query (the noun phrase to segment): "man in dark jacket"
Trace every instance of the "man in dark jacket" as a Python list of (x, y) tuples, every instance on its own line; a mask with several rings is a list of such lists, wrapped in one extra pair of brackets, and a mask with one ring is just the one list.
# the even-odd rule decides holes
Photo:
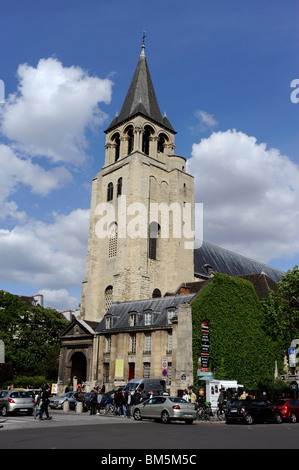
[(93, 390), (91, 395), (90, 402), (90, 415), (96, 415), (97, 409), (97, 394), (95, 390)]
[[(39, 419), (41, 419), (39, 420), (45, 419), (49, 420), (53, 418), (51, 416), (50, 418), (48, 411), (49, 401), (49, 391), (48, 387), (46, 387), (41, 396), (41, 401), (42, 401)], [(46, 415), (46, 418), (43, 418), (43, 413), (47, 414)]]
[(122, 400), (122, 393), (120, 388), (119, 386), (117, 391), (114, 397), (116, 409), (116, 414), (121, 414)]

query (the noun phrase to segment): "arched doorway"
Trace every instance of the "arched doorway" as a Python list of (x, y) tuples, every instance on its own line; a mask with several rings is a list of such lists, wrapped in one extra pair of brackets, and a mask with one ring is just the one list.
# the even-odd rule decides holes
[(85, 355), (81, 352), (76, 352), (72, 355), (71, 360), (71, 381), (72, 383), (75, 376), (77, 380), (78, 384), (86, 381), (87, 362), (86, 359)]

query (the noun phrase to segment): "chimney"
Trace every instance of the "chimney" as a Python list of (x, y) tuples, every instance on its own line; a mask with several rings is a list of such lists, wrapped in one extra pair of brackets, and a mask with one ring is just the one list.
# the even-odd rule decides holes
[(180, 288), (180, 295), (189, 294), (190, 294), (190, 288), (186, 286), (188, 285), (186, 283), (182, 283), (181, 287)]

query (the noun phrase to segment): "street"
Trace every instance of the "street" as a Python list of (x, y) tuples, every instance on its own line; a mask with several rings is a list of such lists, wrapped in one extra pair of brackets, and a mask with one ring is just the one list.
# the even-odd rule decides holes
[(159, 422), (147, 420), (140, 422), (122, 417), (110, 416), (91, 416), (86, 413), (79, 415), (73, 412), (66, 413), (56, 410), (49, 410), (53, 420), (39, 421), (24, 415), (17, 415), (0, 418), (0, 449), (102, 449), (101, 455), (106, 455), (109, 450), (115, 450), (117, 456), (121, 449), (125, 450), (129, 449), (166, 450), (179, 452), (185, 450), (194, 450), (193, 454), (199, 455), (203, 450), (212, 449), (299, 449), (299, 423), (267, 424), (255, 424), (250, 426), (241, 424), (229, 425), (219, 421), (211, 422), (196, 421), (189, 426), (182, 422), (175, 422), (165, 425)]

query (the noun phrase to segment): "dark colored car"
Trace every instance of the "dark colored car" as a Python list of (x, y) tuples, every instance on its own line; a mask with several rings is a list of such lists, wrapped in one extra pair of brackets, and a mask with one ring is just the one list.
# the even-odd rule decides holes
[(265, 402), (256, 400), (239, 400), (232, 403), (226, 412), (225, 416), (227, 425), (233, 422), (242, 422), (246, 424), (261, 423), (267, 422), (271, 422), (279, 424), (282, 423), (282, 415), (280, 411), (274, 408), (270, 408)]
[(274, 409), (279, 411), (281, 413), (284, 420), (288, 420), (292, 422), (292, 423), (296, 423), (299, 418), (299, 400), (288, 398), (290, 399), (280, 398), (271, 403), (269, 406)]
[[(90, 408), (90, 400), (92, 393), (90, 392), (83, 392), (84, 396), (84, 402), (83, 411), (88, 411)], [(69, 400), (69, 406), (71, 410), (75, 410), (77, 401), (78, 394), (76, 391), (71, 398)]]

